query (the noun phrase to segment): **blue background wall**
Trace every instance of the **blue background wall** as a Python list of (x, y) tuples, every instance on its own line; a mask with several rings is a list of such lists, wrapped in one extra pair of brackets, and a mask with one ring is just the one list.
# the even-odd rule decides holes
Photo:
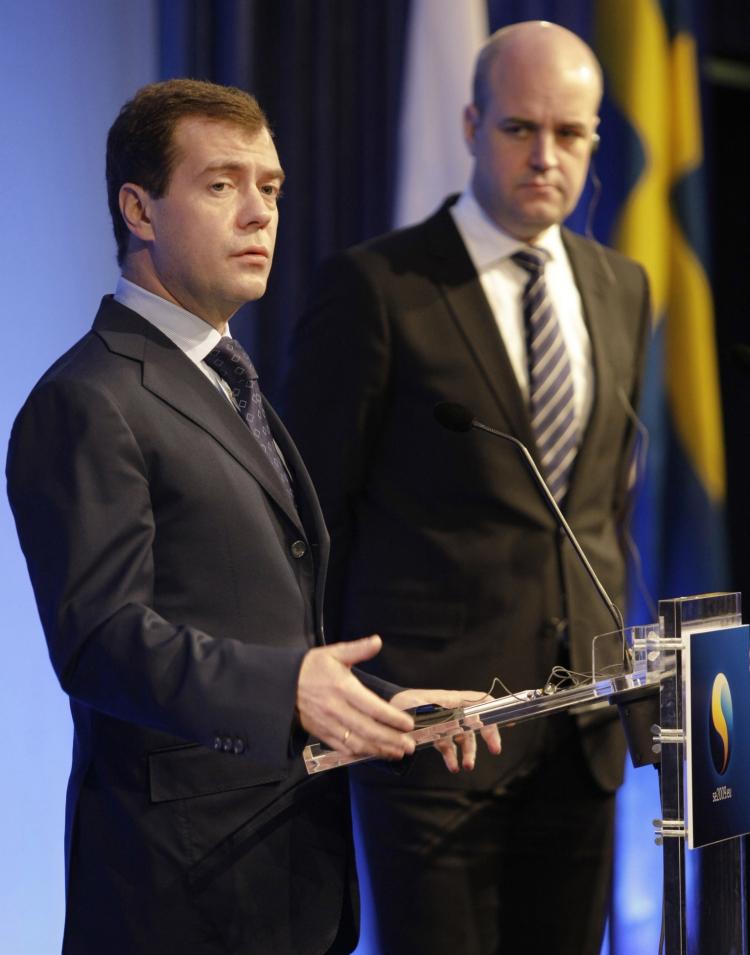
[[(0, 441), (3, 461), (7, 437), (14, 415), (35, 380), (56, 356), (89, 326), (102, 293), (112, 289), (117, 275), (104, 186), (104, 146), (107, 129), (121, 104), (142, 84), (156, 78), (155, 6), (152, 0), (5, 0), (0, 7), (0, 210), (0, 261), (3, 343), (0, 371)], [(63, 916), (63, 845), (64, 797), (72, 735), (67, 702), (53, 676), (5, 494), (0, 495), (0, 604), (4, 611), (0, 639), (0, 725), (3, 729), (4, 770), (0, 783), (0, 885), (0, 951), (9, 955), (43, 955), (59, 951)]]

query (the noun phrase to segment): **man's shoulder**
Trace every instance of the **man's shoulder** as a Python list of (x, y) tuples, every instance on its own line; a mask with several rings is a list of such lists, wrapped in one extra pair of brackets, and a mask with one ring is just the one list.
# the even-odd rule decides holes
[(607, 273), (612, 270), (618, 274), (644, 277), (645, 273), (643, 266), (635, 260), (593, 238), (583, 236), (564, 227), (561, 230), (563, 242), (569, 254), (574, 260), (578, 259), (578, 264), (589, 265), (602, 269)]
[(458, 195), (452, 195), (445, 198), (436, 209), (423, 219), (407, 224), (375, 237), (355, 247), (364, 249), (383, 246), (409, 247), (419, 242), (438, 236), (447, 231), (457, 231), (449, 208), (458, 200)]
[(129, 334), (136, 339), (143, 339), (146, 323), (140, 317), (119, 305), (109, 296), (105, 296), (98, 311), (92, 327), (68, 349), (54, 361), (38, 380), (31, 390), (30, 396), (48, 388), (93, 387), (112, 387), (122, 372), (133, 371), (131, 356), (123, 355), (121, 349), (113, 348), (107, 338), (113, 333), (122, 333), (125, 328), (129, 328)]
[(449, 197), (438, 209), (424, 220), (375, 236), (335, 254), (326, 261), (325, 265), (333, 264), (337, 267), (352, 265), (365, 272), (377, 272), (386, 271), (396, 275), (409, 274), (416, 270), (428, 274), (435, 268), (440, 259), (454, 257), (464, 246), (448, 209), (456, 197)]

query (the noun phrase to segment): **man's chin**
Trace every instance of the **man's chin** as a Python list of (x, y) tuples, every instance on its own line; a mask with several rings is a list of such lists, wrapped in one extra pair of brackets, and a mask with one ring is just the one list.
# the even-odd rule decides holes
[(240, 303), (238, 308), (245, 304), (260, 299), (265, 293), (267, 285), (267, 280), (259, 278), (243, 283), (241, 287), (235, 290), (234, 300)]
[(520, 231), (529, 236), (535, 236), (553, 226), (561, 223), (565, 217), (563, 210), (558, 206), (550, 204), (537, 204), (531, 208), (527, 207), (519, 220)]

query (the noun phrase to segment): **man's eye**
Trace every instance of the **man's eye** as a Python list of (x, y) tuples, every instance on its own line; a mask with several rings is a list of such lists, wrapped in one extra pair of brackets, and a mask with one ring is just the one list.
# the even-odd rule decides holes
[(511, 137), (518, 139), (524, 139), (528, 137), (530, 131), (528, 127), (520, 124), (507, 124), (502, 127), (502, 132)]
[(224, 181), (212, 183), (210, 187), (213, 192), (220, 193), (225, 191), (228, 187), (228, 183)]
[(583, 134), (582, 130), (575, 128), (564, 128), (558, 131), (558, 136), (562, 139), (573, 141), (582, 138)]
[(279, 185), (268, 183), (260, 186), (261, 193), (266, 197), (276, 202), (281, 198), (283, 194)]

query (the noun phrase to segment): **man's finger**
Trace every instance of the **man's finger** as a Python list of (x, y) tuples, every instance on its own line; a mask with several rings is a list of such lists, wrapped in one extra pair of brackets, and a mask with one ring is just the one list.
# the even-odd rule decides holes
[(374, 634), (366, 637), (351, 641), (345, 641), (327, 645), (326, 650), (330, 652), (333, 657), (346, 666), (350, 667), (360, 662), (368, 660), (376, 656), (382, 647), (382, 640), (379, 635)]
[(494, 724), (493, 725), (485, 726), (479, 731), (489, 752), (493, 755), (500, 755), (502, 748), (502, 744), (501, 735), (498, 726)]
[(406, 735), (413, 727), (413, 720), (411, 716), (398, 710), (386, 703), (365, 687), (357, 683), (354, 688), (347, 687), (347, 692), (339, 702), (336, 713), (337, 720), (342, 720), (357, 738), (356, 742), (363, 754), (367, 747), (387, 747), (400, 749), (399, 756), (413, 752), (415, 745), (414, 740)]
[(406, 734), (398, 732), (380, 724), (345, 704), (337, 707), (336, 714), (321, 714), (320, 722), (309, 727), (309, 731), (333, 749), (355, 756), (374, 756), (390, 759), (400, 759), (412, 753), (415, 748), (414, 740)]
[(476, 743), (476, 736), (474, 732), (466, 732), (457, 740), (462, 750), (462, 768), (469, 771), (473, 770), (475, 765), (477, 748)]
[[(391, 760), (399, 760), (414, 752), (415, 744), (409, 737), (403, 734), (384, 734), (366, 727), (363, 733), (358, 728), (353, 730), (347, 729), (342, 735), (340, 743), (335, 748), (355, 756), (375, 756)], [(373, 727), (377, 728), (378, 724), (372, 723)]]
[(434, 744), (435, 747), (441, 754), (446, 767), (451, 773), (459, 773), (459, 768), (456, 747), (452, 738), (447, 738), (436, 741)]
[(353, 675), (342, 686), (341, 691), (346, 701), (351, 707), (372, 720), (401, 732), (410, 732), (414, 727), (414, 721), (412, 716), (389, 703), (384, 700), (363, 684)]

